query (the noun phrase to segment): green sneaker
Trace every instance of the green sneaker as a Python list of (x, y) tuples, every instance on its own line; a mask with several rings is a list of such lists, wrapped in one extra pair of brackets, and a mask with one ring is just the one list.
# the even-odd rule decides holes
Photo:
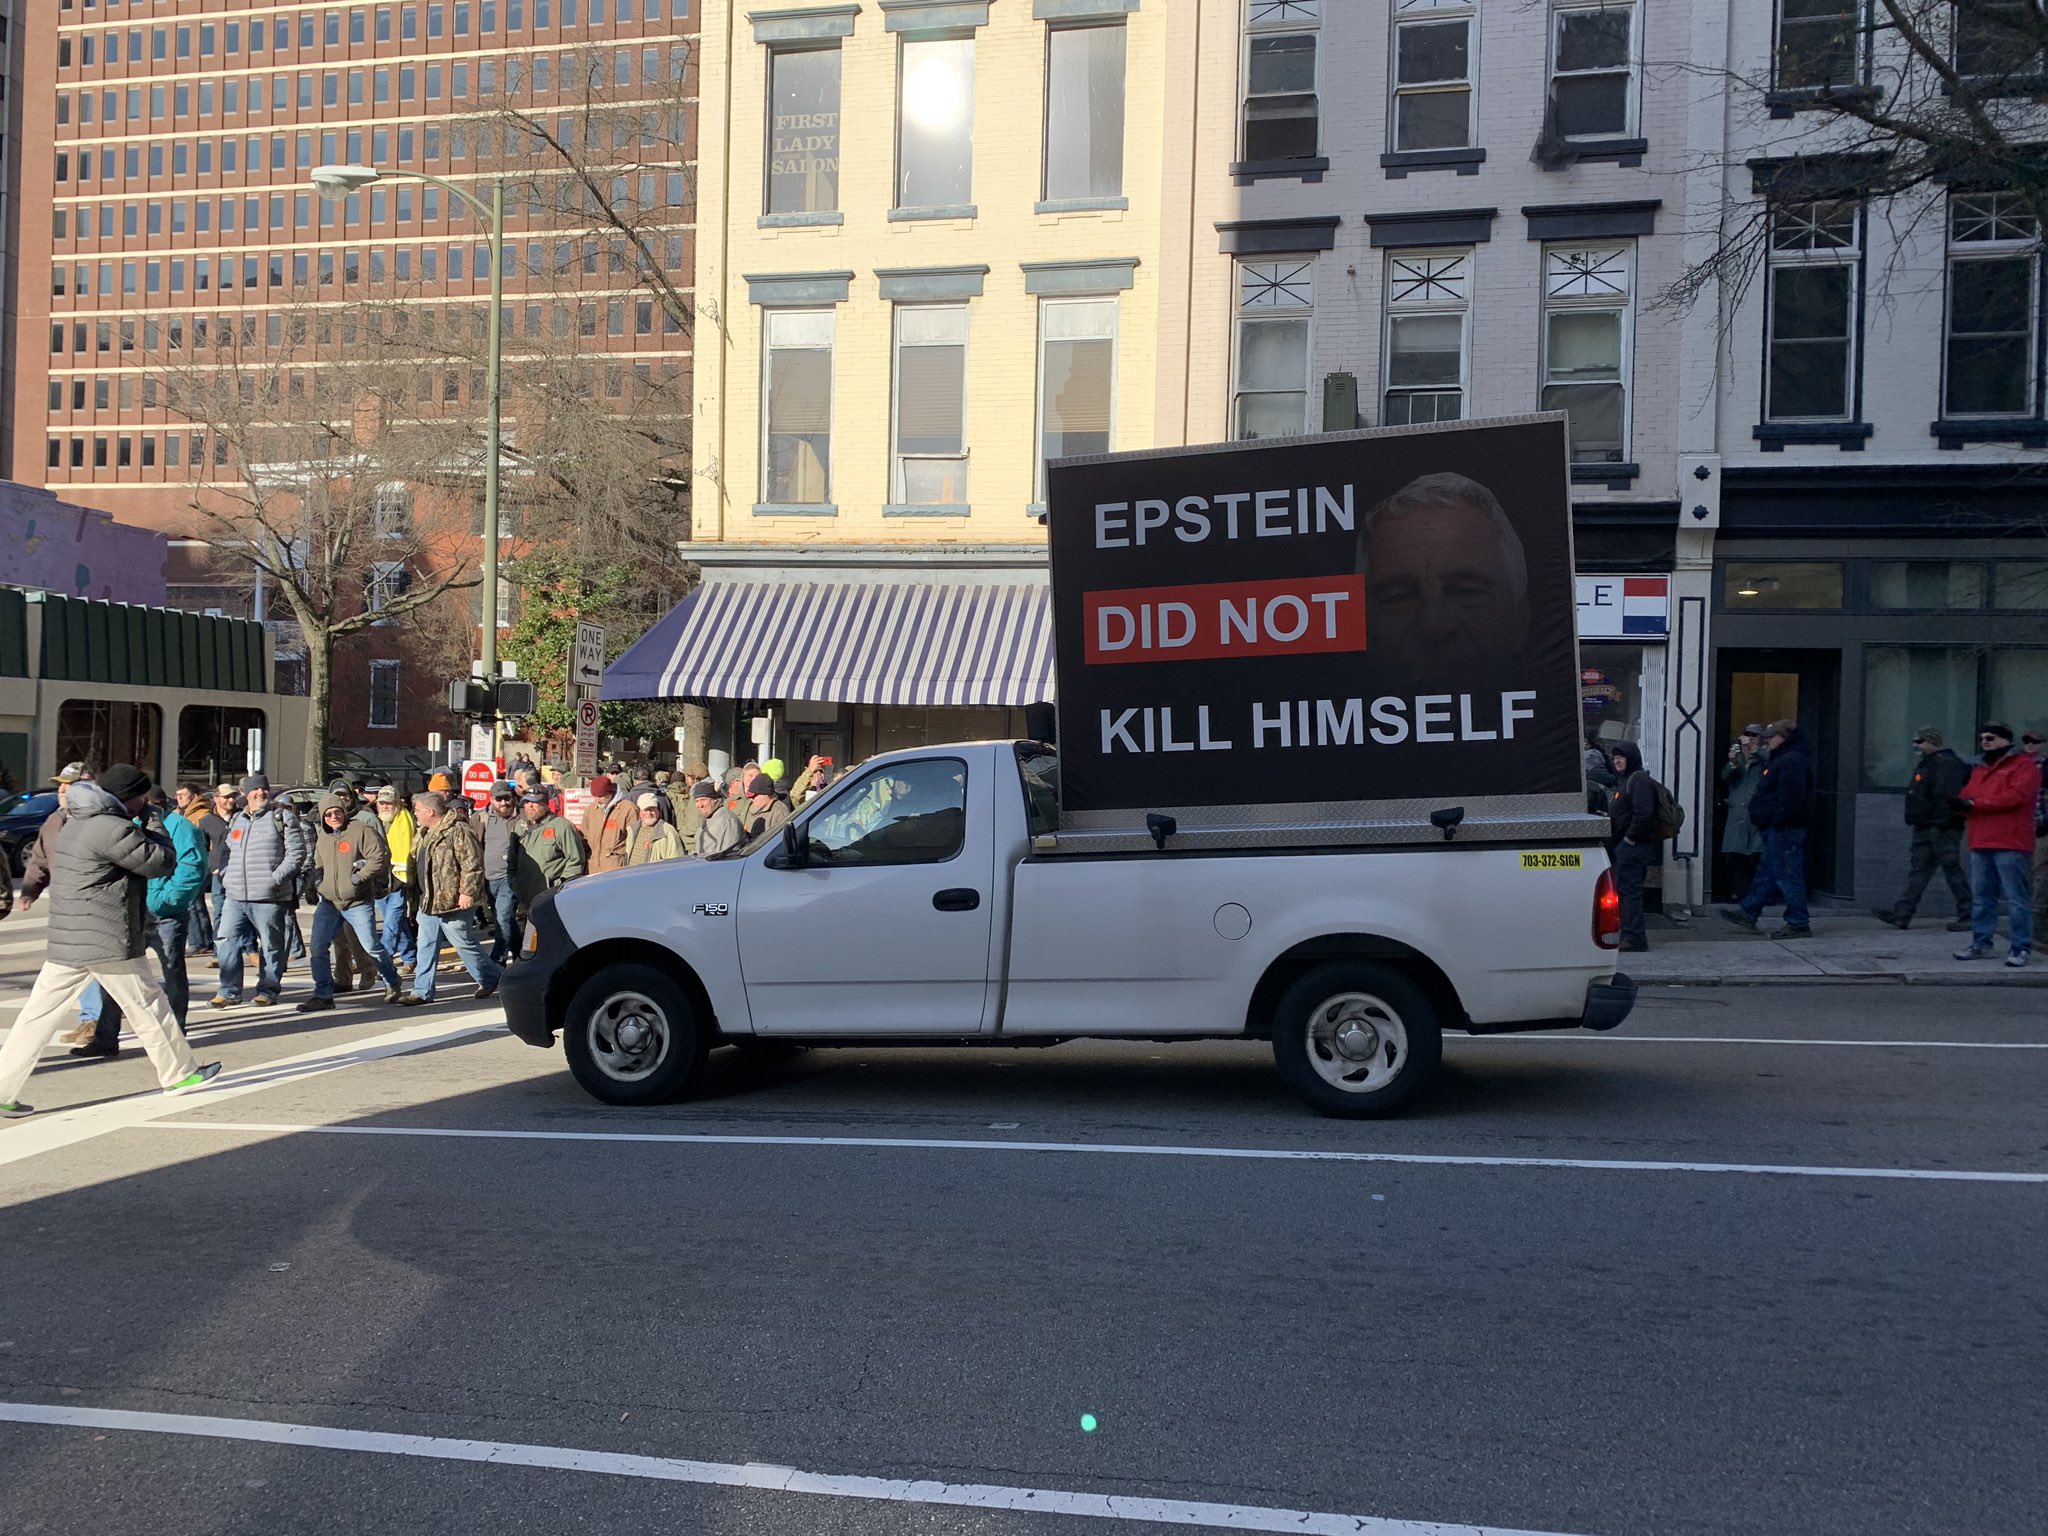
[(0, 1103), (0, 1118), (11, 1119), (25, 1118), (34, 1113), (32, 1106), (18, 1102)]
[(169, 1095), (180, 1095), (197, 1091), (215, 1078), (222, 1069), (219, 1062), (204, 1065), (187, 1077), (167, 1087), (164, 1092)]

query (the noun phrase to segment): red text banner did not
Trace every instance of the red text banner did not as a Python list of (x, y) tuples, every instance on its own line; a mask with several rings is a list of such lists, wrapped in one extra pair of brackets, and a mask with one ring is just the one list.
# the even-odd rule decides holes
[(1365, 592), (1363, 575), (1348, 575), (1099, 591), (1084, 594), (1085, 658), (1089, 666), (1356, 651), (1366, 650)]

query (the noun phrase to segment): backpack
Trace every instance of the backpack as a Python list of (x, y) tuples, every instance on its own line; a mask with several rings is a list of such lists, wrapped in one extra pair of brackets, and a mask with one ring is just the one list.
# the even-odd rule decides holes
[(1652, 779), (1651, 783), (1655, 793), (1656, 801), (1654, 834), (1659, 841), (1675, 838), (1683, 828), (1685, 819), (1684, 808), (1677, 803), (1670, 790), (1660, 781)]

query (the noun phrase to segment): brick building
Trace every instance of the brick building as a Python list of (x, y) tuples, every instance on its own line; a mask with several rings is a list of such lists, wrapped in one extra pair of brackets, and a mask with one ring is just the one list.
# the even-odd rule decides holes
[[(381, 305), (482, 321), (490, 288), (488, 228), (456, 197), (415, 177), (428, 172), (487, 199), (494, 177), (534, 182), (532, 142), (505, 129), (508, 111), (550, 127), (603, 102), (681, 98), (697, 21), (687, 0), (429, 0), (400, 4), (251, 4), (220, 0), (51, 0), (11, 40), (8, 83), (8, 354), (0, 371), (0, 472), (169, 535), (172, 600), (272, 622), (282, 669), (291, 667), (289, 617), (227, 550), (209, 547), (191, 503), (237, 469), (224, 441), (167, 410), (154, 376), (169, 368), (229, 367), (233, 345), (275, 343), (280, 313)], [(688, 337), (680, 325), (650, 323), (630, 264), (607, 252), (598, 221), (567, 220), (541, 196), (513, 195), (506, 220), (507, 366), (573, 308), (602, 318), (580, 329), (594, 351), (687, 399)], [(445, 653), (483, 617), (474, 609), (365, 631), (336, 663), (335, 746), (372, 754), (421, 748), (429, 731), (448, 730)], [(662, 204), (655, 254), (686, 293), (693, 254), (686, 154), (694, 103), (679, 110), (674, 164), (630, 191), (642, 206)], [(483, 558), (468, 485), (422, 488), (413, 511), (436, 519), (419, 559), (473, 566)], [(333, 162), (376, 165), (388, 181), (330, 205), (312, 189), (310, 170)], [(448, 370), (447, 408), (481, 412), (482, 369)]]

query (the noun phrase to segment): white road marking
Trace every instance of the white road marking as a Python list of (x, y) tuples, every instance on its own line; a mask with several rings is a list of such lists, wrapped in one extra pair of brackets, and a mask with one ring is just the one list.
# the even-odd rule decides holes
[(276, 1135), (293, 1133), (455, 1139), (613, 1143), (855, 1148), (1084, 1154), (1266, 1161), (1291, 1161), (1659, 1172), (2048, 1185), (2048, 1172), (1998, 1171), (1754, 1164), (1373, 1152), (1303, 1149), (1266, 1149), (1170, 1145), (695, 1133), (611, 1132), (195, 1121), (159, 1121), (150, 1129)]
[[(205, 1105), (382, 1058), (424, 1049), (504, 1027), (502, 1011), (494, 1006), (448, 1014), (349, 1045), (332, 1045), (226, 1074), (202, 1091), (177, 1097), (153, 1090), (106, 1102), (38, 1114), (0, 1129), (0, 1166), (71, 1146), (112, 1132), (137, 1127)], [(33, 1076), (23, 1094), (33, 1103)]]
[(1530, 1032), (1450, 1037), (1450, 1043), (1489, 1042), (1589, 1044), (1659, 1044), (1668, 1045), (1723, 1044), (1884, 1048), (1921, 1048), (2048, 1051), (2048, 1042), (1996, 1042), (1964, 1041), (1832, 1039), (1769, 1037), (1664, 1036)]
[(550, 1469), (630, 1478), (913, 1505), (1013, 1511), (1240, 1531), (1305, 1533), (1309, 1536), (1545, 1536), (1531, 1531), (1185, 1500), (1006, 1486), (829, 1474), (759, 1463), (731, 1464), (536, 1445), (342, 1429), (271, 1421), (20, 1403), (0, 1403), (0, 1421), (130, 1431), (439, 1460)]

